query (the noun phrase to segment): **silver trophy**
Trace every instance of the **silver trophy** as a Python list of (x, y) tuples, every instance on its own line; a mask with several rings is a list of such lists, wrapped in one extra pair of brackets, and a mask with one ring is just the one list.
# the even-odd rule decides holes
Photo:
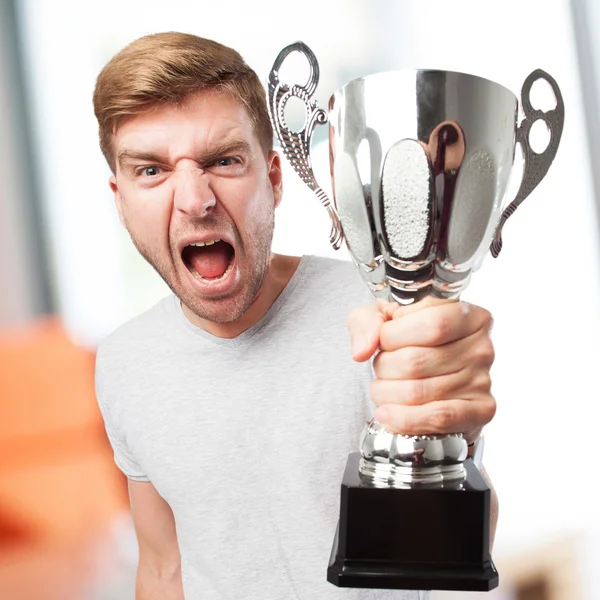
[[(299, 41), (281, 50), (269, 75), (268, 98), (272, 124), (287, 160), (326, 207), (332, 222), (330, 241), (336, 250), (344, 239), (362, 277), (374, 296), (408, 305), (428, 296), (457, 300), (489, 249), (495, 258), (501, 250), (503, 225), (546, 174), (557, 151), (563, 128), (564, 106), (559, 88), (553, 77), (538, 69), (525, 78), (521, 96), (525, 119), (518, 125), (518, 99), (509, 89), (489, 80), (464, 73), (432, 70), (408, 70), (380, 73), (352, 81), (331, 95), (328, 112), (318, 107), (314, 98), (320, 71), (314, 53)], [(490, 533), (484, 530), (479, 538), (480, 556), (472, 560), (458, 552), (444, 523), (433, 524), (427, 533), (445, 548), (400, 556), (386, 550), (385, 532), (376, 537), (373, 516), (391, 496), (386, 491), (395, 489), (396, 499), (420, 524), (414, 535), (422, 537), (425, 519), (418, 515), (428, 493), (433, 499), (432, 510), (449, 511), (451, 492), (480, 491), (481, 505), (453, 509), (458, 519), (481, 508), (481, 524), (471, 523), (469, 536), (489, 518), (489, 490), (468, 458), (468, 446), (461, 434), (418, 436), (392, 434), (373, 420), (367, 424), (360, 442), (360, 454), (350, 456), (343, 485), (340, 523), (327, 578), (340, 586), (445, 589), (490, 589), (497, 584), (497, 574), (485, 545)], [(330, 164), (334, 205), (316, 182), (311, 163), (311, 138), (317, 125), (329, 123)], [(310, 72), (306, 85), (289, 85), (279, 80), (280, 67), (292, 51), (307, 58)], [(370, 500), (355, 500), (354, 508), (361, 507), (370, 532), (349, 531), (342, 521), (353, 508), (343, 504), (358, 489), (371, 491)], [(552, 86), (557, 107), (547, 112), (533, 109), (530, 99), (531, 86), (540, 78)], [(304, 101), (307, 119), (301, 131), (290, 131), (284, 119), (285, 106), (292, 96)], [(514, 200), (506, 206), (505, 197), (519, 142), (523, 156), (522, 182)], [(550, 131), (550, 142), (542, 154), (532, 151), (529, 141), (530, 128), (541, 119)], [(448, 565), (469, 562), (470, 574)], [(406, 538), (406, 522), (397, 532)], [(422, 564), (436, 565), (424, 572)], [(384, 518), (380, 527), (390, 529)], [(344, 501), (344, 484), (349, 490)], [(385, 492), (374, 496), (373, 489)]]

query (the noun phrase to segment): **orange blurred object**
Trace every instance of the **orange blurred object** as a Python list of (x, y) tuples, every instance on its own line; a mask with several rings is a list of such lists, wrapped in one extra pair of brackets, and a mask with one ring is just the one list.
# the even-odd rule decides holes
[(81, 544), (65, 547), (45, 544), (40, 546), (28, 546), (7, 551), (0, 551), (0, 599), (5, 600), (82, 600), (88, 597), (98, 573), (98, 553), (93, 551), (91, 545), (86, 547)]
[(111, 449), (106, 437), (94, 390), (94, 352), (74, 345), (59, 320), (50, 318), (18, 331), (0, 336), (0, 598), (21, 598), (16, 588), (10, 597), (4, 594), (9, 581), (24, 578), (29, 556), (32, 570), (77, 554), (77, 548), (88, 548), (128, 506), (125, 479), (114, 464)]

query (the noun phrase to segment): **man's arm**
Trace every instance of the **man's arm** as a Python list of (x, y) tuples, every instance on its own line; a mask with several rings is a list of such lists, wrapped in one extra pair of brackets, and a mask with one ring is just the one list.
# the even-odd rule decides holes
[(139, 547), (139, 560), (136, 583), (135, 600), (184, 600), (181, 576), (181, 561), (173, 514), (169, 505), (159, 494), (150, 482), (136, 482), (129, 480), (129, 492), (134, 525)]
[(483, 466), (480, 470), (480, 474), (490, 489), (490, 543), (489, 547), (491, 552), (493, 548), (499, 513), (499, 503), (497, 493), (487, 472)]

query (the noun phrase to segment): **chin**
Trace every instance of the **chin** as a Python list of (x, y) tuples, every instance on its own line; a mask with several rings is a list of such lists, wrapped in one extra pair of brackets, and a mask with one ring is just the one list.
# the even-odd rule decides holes
[(216, 298), (205, 299), (194, 296), (187, 298), (180, 296), (181, 300), (189, 310), (201, 319), (216, 323), (228, 323), (235, 322), (243, 316), (252, 302), (252, 299), (247, 300), (243, 298), (236, 297)]

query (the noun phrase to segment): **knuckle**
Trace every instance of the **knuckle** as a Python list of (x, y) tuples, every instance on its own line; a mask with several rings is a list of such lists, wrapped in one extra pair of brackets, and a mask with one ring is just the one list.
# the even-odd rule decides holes
[(425, 380), (416, 379), (411, 381), (407, 387), (407, 391), (405, 401), (408, 404), (413, 405), (417, 405), (426, 403), (427, 399), (427, 392), (426, 387)]
[(398, 309), (398, 305), (394, 302), (387, 301), (380, 298), (377, 298), (375, 304), (378, 311), (386, 318), (393, 318), (394, 312)]
[(483, 311), (484, 326), (485, 326), (487, 332), (489, 333), (492, 329), (494, 320), (491, 312), (485, 309), (482, 309)]
[(477, 306), (477, 309), (480, 315), (480, 317), (484, 325), (489, 325), (492, 321), (493, 320), (492, 315), (490, 311), (482, 307)]
[(490, 338), (487, 334), (483, 334), (478, 340), (474, 350), (474, 360), (479, 363), (484, 365), (491, 366), (495, 359), (495, 348)]
[(446, 316), (438, 315), (436, 319), (431, 321), (430, 328), (430, 340), (435, 345), (440, 345), (446, 341), (451, 330), (450, 320)]
[(496, 355), (494, 345), (491, 339), (488, 334), (486, 337), (486, 360), (487, 358), (486, 364), (490, 365), (490, 366), (494, 363)]
[(497, 408), (497, 404), (494, 397), (490, 395), (489, 398), (489, 402), (487, 402), (483, 411), (483, 415), (486, 421), (484, 422), (489, 423), (495, 416)]
[(494, 325), (494, 321), (492, 313), (488, 310), (481, 307), (478, 307), (480, 323), (480, 327), (479, 328), (485, 331), (486, 335), (490, 336)]
[(489, 393), (491, 389), (492, 383), (491, 375), (488, 369), (483, 369), (477, 375), (475, 383), (477, 388), (485, 393)]
[(425, 370), (428, 361), (427, 358), (427, 353), (424, 348), (416, 347), (404, 348), (402, 358), (403, 370), (407, 378), (412, 379), (418, 379), (424, 377), (426, 374)]
[(478, 318), (482, 323), (491, 321), (492, 317), (490, 311), (485, 308), (478, 305), (471, 304), (471, 310)]
[(435, 431), (440, 431), (444, 432), (453, 431), (456, 420), (455, 411), (447, 403), (440, 402), (435, 405), (431, 417), (431, 423)]

